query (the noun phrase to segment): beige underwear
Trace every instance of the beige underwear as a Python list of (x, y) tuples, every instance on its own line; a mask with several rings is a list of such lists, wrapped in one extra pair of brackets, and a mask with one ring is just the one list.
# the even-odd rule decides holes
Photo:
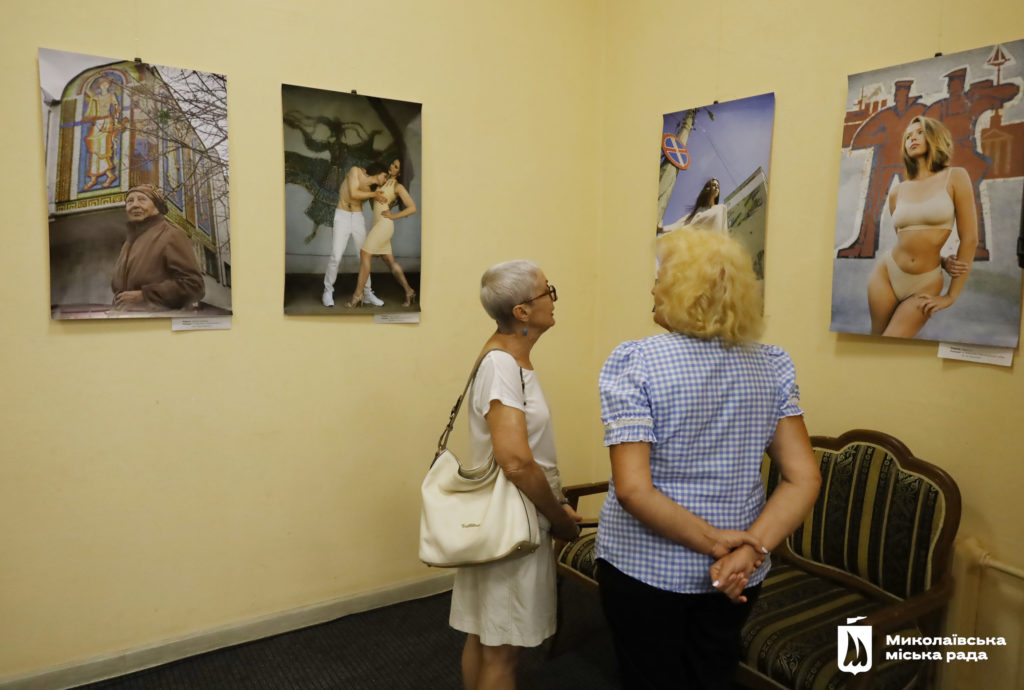
[(888, 272), (890, 283), (897, 298), (902, 301), (933, 281), (937, 277), (941, 278), (941, 267), (919, 274), (910, 274), (899, 268), (892, 256), (891, 249), (883, 254), (881, 258), (885, 263)]

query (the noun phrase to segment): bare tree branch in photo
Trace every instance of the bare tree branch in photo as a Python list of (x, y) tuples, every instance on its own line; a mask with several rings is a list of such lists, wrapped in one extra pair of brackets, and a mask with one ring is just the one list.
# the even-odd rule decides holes
[[(228, 173), (227, 84), (225, 75), (163, 67), (143, 66), (139, 72), (150, 77), (125, 87), (135, 106), (133, 121), (125, 124), (147, 140), (159, 144), (148, 151), (132, 152), (159, 169), (160, 158), (181, 161), (181, 179), (163, 180), (168, 196), (175, 196), (187, 190), (208, 190), (211, 211), (221, 223), (228, 220), (228, 203), (217, 203), (221, 200), (226, 202)], [(220, 239), (226, 244), (227, 236)]]

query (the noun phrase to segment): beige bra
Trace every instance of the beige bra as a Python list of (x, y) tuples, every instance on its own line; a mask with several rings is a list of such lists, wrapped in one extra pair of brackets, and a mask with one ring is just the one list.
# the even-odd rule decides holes
[[(946, 168), (946, 175), (938, 175), (934, 177), (942, 177), (941, 184), (936, 184), (934, 179), (918, 181), (914, 180), (903, 182), (892, 215), (896, 231), (924, 228), (929, 229), (952, 229), (955, 216), (955, 209), (953, 201), (947, 189), (952, 168)], [(907, 200), (908, 185), (926, 185), (931, 183), (935, 188), (931, 195), (919, 200)]]

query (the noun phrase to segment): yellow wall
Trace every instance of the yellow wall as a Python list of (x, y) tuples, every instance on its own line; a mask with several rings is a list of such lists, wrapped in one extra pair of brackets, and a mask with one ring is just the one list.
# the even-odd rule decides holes
[[(876, 0), (841, 5), (807, 0), (755, 3), (738, 0), (688, 4), (684, 12), (675, 3), (653, 0), (635, 3), (607, 3), (603, 41), (606, 46), (603, 97), (608, 147), (604, 164), (605, 198), (599, 275), (617, 277), (600, 283), (600, 326), (595, 334), (599, 359), (625, 336), (649, 333), (650, 255), (622, 253), (617, 242), (643, 246), (656, 222), (652, 196), (658, 173), (650, 152), (664, 112), (773, 91), (776, 99), (766, 252), (766, 340), (787, 347), (795, 360), (810, 433), (836, 435), (850, 428), (874, 428), (897, 435), (916, 454), (949, 470), (965, 496), (961, 533), (976, 535), (1006, 561), (1024, 563), (1019, 489), (1024, 483), (1024, 454), (1020, 442), (1024, 390), (1019, 361), (1013, 369), (936, 359), (937, 344), (830, 333), (831, 266), (841, 133), (847, 75), (1024, 37), (1024, 4), (1008, 0), (923, 3)], [(677, 26), (690, 41), (686, 49), (667, 47), (665, 24)]]
[[(0, 679), (432, 575), (417, 559), (418, 487), (437, 439), (474, 356), (493, 327), (482, 312), (476, 293), (482, 269), (500, 260), (530, 256), (563, 288), (558, 327), (536, 354), (555, 408), (564, 410), (558, 440), (566, 448), (570, 477), (585, 478), (573, 449), (591, 448), (590, 440), (570, 422), (597, 414), (589, 370), (562, 363), (592, 360), (594, 243), (601, 213), (592, 196), (599, 121), (593, 110), (596, 15), (589, 2), (484, 3), (458, 0), (375, 3), (270, 0), (259, 2), (112, 2), (90, 7), (57, 0), (29, 3), (4, 0), (1, 205), (6, 211), (6, 246), (0, 257), (5, 319), (0, 368)], [(234, 327), (228, 332), (170, 333), (168, 322), (52, 323), (48, 317), (47, 233), (36, 51), (38, 46), (221, 72), (229, 76)], [(424, 103), (422, 324), (374, 326), (369, 318), (287, 318), (283, 316), (284, 218), (281, 83), (371, 94)]]
[[(603, 169), (605, 196), (598, 275), (616, 278), (599, 282), (599, 319), (595, 338), (598, 362), (622, 339), (649, 334), (651, 254), (625, 254), (619, 247), (649, 245), (655, 221), (656, 164), (651, 152), (665, 112), (774, 91), (776, 104), (771, 166), (766, 255), (766, 340), (786, 347), (795, 361), (810, 433), (836, 435), (853, 428), (875, 428), (898, 436), (916, 455), (946, 468), (958, 483), (964, 500), (960, 536), (977, 536), (999, 560), (1021, 567), (1024, 561), (1020, 487), (1024, 485), (1024, 453), (1021, 432), (1024, 391), (1020, 361), (1011, 369), (936, 359), (937, 344), (829, 333), (832, 260), (840, 142), (848, 75), (1024, 37), (1024, 4), (1014, 0), (916, 2), (880, 0), (840, 3), (799, 0), (761, 3), (735, 0), (680, 5), (666, 0), (648, 0), (630, 3), (607, 3), (601, 42), (605, 47), (602, 96), (607, 146)], [(974, 600), (959, 593), (946, 626), (951, 632), (1008, 636), (1010, 646), (989, 649), (992, 662), (943, 667), (942, 688), (1019, 687), (1018, 653), (1021, 642), (1021, 583), (996, 574), (986, 575)], [(969, 591), (979, 586), (976, 573), (964, 563), (960, 585)], [(676, 35), (686, 36), (686, 48), (674, 43)], [(595, 476), (604, 470), (603, 463), (594, 463)]]
[[(965, 492), (963, 532), (977, 535), (1007, 562), (1024, 563), (1016, 490), (1024, 481), (1016, 439), (1024, 396), (1019, 372), (936, 360), (934, 343), (892, 343), (828, 333), (832, 235), (846, 74), (1024, 37), (1024, 7), (1012, 0), (945, 1), (931, 10), (917, 2), (870, 0), (841, 9), (816, 1), (681, 3), (664, 0), (579, 0), (332, 2), (109, 1), (101, 7), (53, 0), (0, 0), (4, 12), (0, 201), (8, 229), (0, 269), (5, 321), (0, 348), (0, 679), (124, 650), (431, 574), (416, 559), (418, 481), (471, 359), (490, 329), (474, 294), (481, 270), (504, 258), (534, 257), (559, 287), (558, 324), (535, 353), (555, 417), (564, 473), (569, 482), (603, 478), (607, 468), (597, 418), (596, 371), (615, 342), (651, 333), (649, 296), (656, 160), (651, 153), (663, 112), (770, 91), (777, 93), (767, 252), (767, 340), (787, 346), (797, 363), (811, 432), (834, 434), (859, 425), (893, 432), (918, 454), (948, 468)], [(229, 75), (234, 316), (232, 331), (171, 334), (167, 322), (70, 323), (49, 321), (46, 217), (36, 54), (38, 46), (221, 72)], [(281, 313), (284, 261), (281, 82), (423, 102), (423, 322), (417, 326), (374, 326), (365, 318), (285, 318)]]

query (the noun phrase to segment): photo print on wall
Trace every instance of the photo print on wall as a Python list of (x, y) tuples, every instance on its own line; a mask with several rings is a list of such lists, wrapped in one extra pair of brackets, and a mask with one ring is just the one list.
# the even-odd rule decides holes
[(840, 175), (835, 231), (831, 331), (1004, 347), (1016, 347), (1020, 328), (1021, 271), (1016, 254), (1024, 188), (1024, 110), (1022, 68), (1024, 41), (1014, 41), (850, 76), (841, 150)]
[(419, 313), (421, 238), (421, 153), (422, 145), (421, 104), (289, 85), (282, 85), (282, 101), (285, 160), (286, 245), (284, 312), (296, 315)]
[(751, 255), (757, 277), (763, 285), (767, 195), (774, 111), (774, 93), (755, 96), (666, 114), (663, 119), (658, 199), (658, 234), (682, 230), (700, 229), (727, 233), (741, 242)]
[(226, 78), (220, 74), (40, 48), (39, 60), (49, 220), (51, 318), (73, 319), (205, 316), (232, 314)]

